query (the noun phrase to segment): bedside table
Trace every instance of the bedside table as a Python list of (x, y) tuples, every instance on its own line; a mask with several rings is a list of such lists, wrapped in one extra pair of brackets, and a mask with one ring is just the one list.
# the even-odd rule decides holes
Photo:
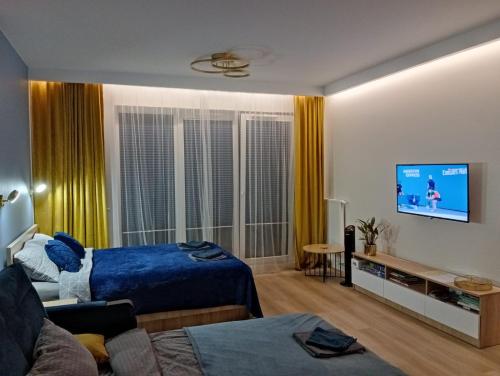
[(46, 308), (51, 307), (61, 306), (75, 304), (79, 303), (77, 298), (70, 298), (68, 299), (62, 299), (49, 301), (43, 302), (43, 306)]

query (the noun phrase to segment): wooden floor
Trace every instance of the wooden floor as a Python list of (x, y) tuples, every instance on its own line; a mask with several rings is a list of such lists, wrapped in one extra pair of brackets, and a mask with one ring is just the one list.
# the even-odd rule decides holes
[(305, 277), (301, 272), (285, 271), (274, 274), (262, 274), (255, 277), (261, 304), (265, 316), (297, 312), (313, 312), (347, 333), (356, 337), (366, 347), (410, 375), (443, 376), (465, 375), (470, 376), (500, 376), (500, 345), (480, 350), (408, 316), (353, 289), (340, 286), (337, 280), (329, 280), (325, 284), (315, 277)]

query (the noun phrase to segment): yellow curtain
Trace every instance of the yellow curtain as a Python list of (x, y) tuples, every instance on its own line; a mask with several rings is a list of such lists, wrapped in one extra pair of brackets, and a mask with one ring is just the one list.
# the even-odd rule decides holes
[(87, 247), (104, 248), (108, 246), (105, 179), (103, 113), (103, 102), (102, 85), (30, 81), (31, 97), (32, 165), (34, 186), (41, 183), (46, 183), (48, 187), (45, 193), (34, 195), (35, 221), (42, 233), (52, 234), (57, 231), (64, 231), (70, 233)]
[(324, 243), (326, 238), (326, 220), (324, 196), (324, 148), (323, 131), (324, 109), (324, 97), (295, 96), (294, 101), (295, 122), (294, 131), (295, 181), (294, 194), (295, 265), (297, 269), (303, 268), (308, 260), (304, 260), (303, 246), (309, 244)]

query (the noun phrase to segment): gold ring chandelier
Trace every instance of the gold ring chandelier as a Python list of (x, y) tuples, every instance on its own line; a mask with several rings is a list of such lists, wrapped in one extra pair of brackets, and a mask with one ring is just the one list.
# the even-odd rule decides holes
[(231, 52), (218, 52), (212, 54), (208, 57), (199, 58), (191, 62), (191, 68), (198, 72), (212, 74), (221, 74), (226, 77), (235, 78), (249, 77), (250, 73), (247, 69), (250, 65), (249, 61)]

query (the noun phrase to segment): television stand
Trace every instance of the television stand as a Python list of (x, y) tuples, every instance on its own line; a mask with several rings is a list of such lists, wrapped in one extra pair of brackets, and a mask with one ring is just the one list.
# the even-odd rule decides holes
[(470, 291), (455, 286), (453, 282), (457, 275), (428, 266), (381, 253), (372, 257), (356, 251), (353, 255), (352, 266), (352, 279), (355, 289), (410, 315), (432, 326), (461, 339), (477, 347), (481, 348), (500, 344), (500, 288), (494, 286), (490, 291)]

